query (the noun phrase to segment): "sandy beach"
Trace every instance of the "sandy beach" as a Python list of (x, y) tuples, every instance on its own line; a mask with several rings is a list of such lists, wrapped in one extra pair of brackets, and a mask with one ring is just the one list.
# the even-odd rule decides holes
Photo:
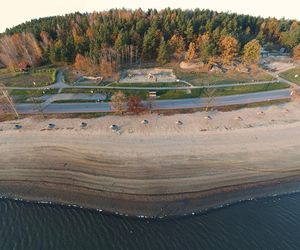
[[(18, 121), (0, 122), (0, 195), (7, 197), (17, 197), (31, 200), (48, 201), (77, 205), (133, 215), (162, 216), (190, 213), (244, 199), (295, 190), (300, 186), (300, 102), (292, 102), (276, 106), (244, 109), (228, 112), (201, 112), (190, 114), (178, 114), (170, 116), (153, 114), (138, 116), (109, 116), (87, 120), (75, 119), (57, 119), (47, 120), (28, 118)], [(109, 128), (113, 123), (120, 127), (119, 133), (114, 132)], [(83, 129), (79, 126), (82, 121), (87, 122), (87, 127)], [(16, 123), (20, 123), (23, 127), (17, 130), (13, 128)], [(57, 126), (53, 129), (46, 128), (50, 122)], [(147, 125), (140, 123), (144, 119), (150, 121)], [(180, 120), (182, 125), (175, 124)]]

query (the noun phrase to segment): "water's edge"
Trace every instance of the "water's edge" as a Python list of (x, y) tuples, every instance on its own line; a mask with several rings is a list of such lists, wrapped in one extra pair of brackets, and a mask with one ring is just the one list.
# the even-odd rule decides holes
[(275, 196), (280, 196), (300, 192), (300, 176), (295, 176), (255, 183), (248, 183), (236, 186), (230, 186), (213, 190), (184, 194), (153, 196), (147, 196), (109, 193), (92, 190), (87, 190), (43, 183), (9, 182), (0, 181), (0, 198), (5, 199), (21, 200), (26, 202), (43, 203), (83, 208), (96, 210), (102, 212), (133, 217), (148, 218), (180, 217), (184, 216), (199, 214), (212, 210), (253, 199)]

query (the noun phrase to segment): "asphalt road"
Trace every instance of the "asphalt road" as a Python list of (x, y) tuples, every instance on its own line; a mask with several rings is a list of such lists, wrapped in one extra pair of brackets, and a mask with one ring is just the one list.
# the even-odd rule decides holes
[[(241, 104), (246, 104), (266, 101), (277, 100), (285, 99), (290, 98), (290, 89), (283, 89), (272, 91), (262, 92), (228, 96), (215, 97), (211, 105), (216, 107), (219, 106), (223, 106)], [(78, 113), (101, 112), (110, 112), (111, 108), (109, 103), (101, 102), (103, 103), (52, 103), (45, 107), (43, 110), (44, 113)], [(191, 99), (167, 100), (159, 100), (153, 101), (152, 110), (172, 109), (176, 109), (199, 108), (206, 107), (209, 102), (209, 98), (195, 98)], [(24, 114), (29, 114), (36, 113), (40, 112), (41, 105), (31, 104), (17, 104), (16, 107), (19, 113)]]

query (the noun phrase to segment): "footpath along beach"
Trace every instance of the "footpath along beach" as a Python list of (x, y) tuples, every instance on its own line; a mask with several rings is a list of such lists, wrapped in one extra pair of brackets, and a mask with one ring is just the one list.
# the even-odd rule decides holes
[[(190, 114), (178, 114), (170, 116), (156, 114), (137, 116), (109, 116), (87, 120), (75, 119), (60, 119), (42, 120), (28, 118), (19, 121), (0, 122), (0, 196), (13, 197), (39, 201), (48, 201), (69, 204), (76, 204), (81, 206), (132, 215), (159, 216), (190, 214), (205, 209), (249, 198), (293, 191), (300, 188), (300, 102), (292, 102), (276, 106), (243, 109), (229, 112), (201, 112)], [(114, 123), (119, 129), (117, 133), (109, 127)], [(87, 123), (86, 128), (80, 128), (81, 121)], [(47, 128), (49, 123), (55, 124), (54, 128)], [(15, 129), (16, 122), (23, 128)], [(149, 123), (143, 124), (145, 118)]]

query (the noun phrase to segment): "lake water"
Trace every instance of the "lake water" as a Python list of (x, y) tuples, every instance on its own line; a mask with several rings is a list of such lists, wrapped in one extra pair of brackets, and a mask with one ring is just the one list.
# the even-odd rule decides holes
[(158, 219), (142, 219), (125, 217), (102, 213), (92, 210), (56, 205), (30, 203), (5, 199), (0, 199), (0, 250), (13, 249), (133, 249), (246, 249), (300, 249), (300, 194), (292, 194), (287, 196), (267, 198), (243, 202), (197, 215), (180, 218)]

